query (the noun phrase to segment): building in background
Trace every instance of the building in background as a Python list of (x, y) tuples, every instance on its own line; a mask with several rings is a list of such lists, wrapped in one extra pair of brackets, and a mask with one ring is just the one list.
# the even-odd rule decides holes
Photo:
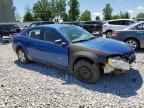
[(13, 2), (12, 0), (0, 0), (0, 23), (14, 22), (15, 22), (15, 16)]

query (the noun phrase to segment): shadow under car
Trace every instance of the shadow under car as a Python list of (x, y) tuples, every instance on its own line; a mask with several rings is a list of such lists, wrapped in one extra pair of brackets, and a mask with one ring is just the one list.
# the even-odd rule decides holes
[(70, 73), (65, 70), (58, 69), (50, 66), (48, 66), (41, 64), (34, 63), (26, 64), (22, 64), (18, 61), (19, 60), (15, 61), (15, 65), (16, 63), (19, 67), (30, 70), (37, 72), (41, 74), (47, 75), (55, 78), (63, 80), (66, 83), (62, 83), (62, 85), (71, 85), (75, 84), (79, 86), (89, 90), (98, 92), (103, 93), (107, 93), (115, 95), (126, 98), (129, 97), (137, 95), (137, 90), (140, 89), (143, 83), (143, 80), (138, 70), (131, 69), (131, 70), (124, 74), (116, 75), (105, 75), (102, 77), (101, 77), (99, 81), (95, 84), (89, 85), (91, 84), (86, 84), (77, 80), (76, 79), (73, 74)]

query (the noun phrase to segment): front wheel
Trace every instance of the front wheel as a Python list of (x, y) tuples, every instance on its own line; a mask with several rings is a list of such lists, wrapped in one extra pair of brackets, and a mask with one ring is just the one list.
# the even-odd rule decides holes
[(110, 30), (106, 32), (106, 37), (109, 38), (112, 36), (112, 31)]
[(27, 56), (24, 51), (20, 48), (17, 50), (17, 55), (20, 62), (24, 64), (28, 63), (29, 61)]
[(83, 82), (90, 83), (96, 83), (96, 82), (100, 77), (100, 70), (98, 65), (94, 64), (93, 65), (90, 61), (86, 60), (81, 60), (77, 62), (74, 66), (74, 73), (77, 79)]

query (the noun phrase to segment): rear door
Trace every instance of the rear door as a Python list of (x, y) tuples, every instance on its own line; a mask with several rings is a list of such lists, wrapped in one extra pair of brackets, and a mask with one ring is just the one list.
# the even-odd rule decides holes
[(29, 36), (28, 40), (26, 44), (26, 45), (28, 49), (29, 55), (31, 56), (32, 60), (42, 60), (42, 59), (41, 55), (42, 57), (41, 53), (42, 55), (41, 48), (43, 40), (43, 33), (44, 31), (42, 29), (38, 28), (34, 29), (33, 29), (29, 31), (28, 31), (27, 35)]
[(144, 45), (144, 23), (142, 23), (136, 26), (137, 34), (137, 39), (138, 37), (140, 41), (141, 39), (141, 41)]

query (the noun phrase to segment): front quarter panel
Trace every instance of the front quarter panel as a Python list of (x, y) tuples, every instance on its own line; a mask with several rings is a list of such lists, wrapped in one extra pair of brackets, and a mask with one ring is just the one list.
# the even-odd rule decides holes
[(95, 49), (92, 49), (80, 46), (74, 44), (70, 44), (69, 47), (69, 69), (72, 70), (73, 70), (73, 66), (74, 66), (76, 60), (80, 58), (85, 58), (91, 60), (93, 63), (106, 64), (107, 60), (107, 57), (111, 55), (111, 54), (105, 52), (99, 51)]

